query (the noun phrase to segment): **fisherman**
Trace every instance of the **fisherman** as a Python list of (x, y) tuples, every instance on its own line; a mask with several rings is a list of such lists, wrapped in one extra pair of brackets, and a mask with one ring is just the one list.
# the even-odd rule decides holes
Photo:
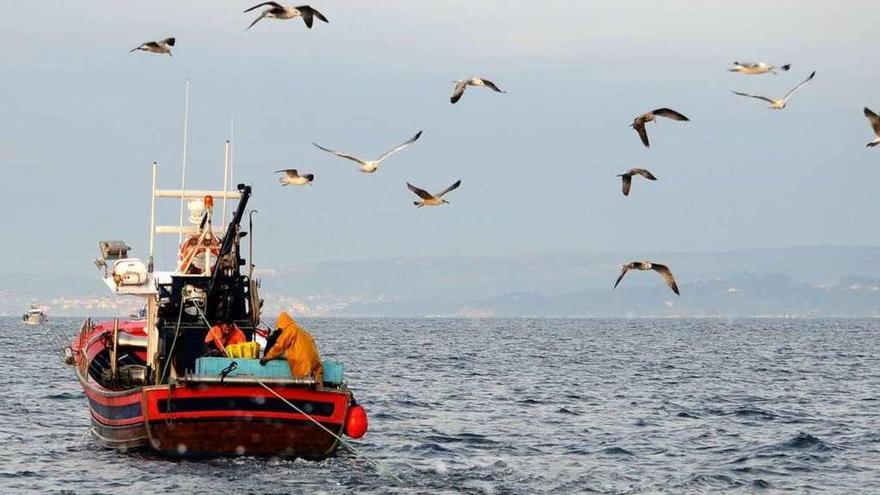
[(219, 320), (217, 324), (210, 329), (205, 338), (204, 342), (206, 347), (205, 352), (206, 355), (213, 355), (226, 356), (226, 347), (230, 345), (246, 342), (246, 337), (242, 330), (229, 319), (224, 318)]
[(260, 365), (264, 365), (270, 360), (276, 359), (282, 356), (288, 361), (292, 376), (300, 378), (309, 377), (314, 377), (316, 384), (322, 384), (323, 368), (317, 347), (311, 334), (299, 326), (287, 312), (281, 312), (278, 318), (275, 331), (269, 338), (264, 356), (260, 361)]

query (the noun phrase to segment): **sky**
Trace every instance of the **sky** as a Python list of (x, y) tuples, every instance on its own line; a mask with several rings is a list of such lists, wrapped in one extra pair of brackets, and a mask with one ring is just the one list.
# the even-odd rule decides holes
[[(0, 182), (6, 186), (0, 196), (7, 234), (0, 245), (1, 273), (89, 273), (99, 239), (125, 239), (138, 257), (148, 254), (150, 163), (159, 162), (159, 187), (180, 187), (185, 80), (192, 81), (187, 184), (200, 188), (222, 187), (223, 147), (234, 121), (234, 179), (254, 188), (256, 262), (262, 267), (287, 266), (303, 261), (369, 259), (458, 254), (694, 252), (811, 245), (874, 246), (880, 244), (877, 220), (880, 149), (864, 147), (874, 137), (861, 108), (880, 109), (875, 47), (878, 41), (873, 2), (758, 1), (409, 1), (355, 2), (328, 0), (310, 4), (330, 19), (307, 30), (301, 20), (265, 20), (245, 32), (255, 13), (242, 14), (249, 1), (12, 2), (0, 20)], [(372, 158), (420, 131), (420, 141), (386, 161), (375, 175), (359, 173), (354, 164), (316, 149), (312, 143)], [(672, 107), (692, 121), (649, 123), (652, 148), (644, 148), (629, 125), (634, 116), (657, 107)], [(415, 209), (406, 182), (438, 191), (458, 179), (463, 182), (446, 207)], [(815, 69), (817, 76), (780, 111), (767, 110), (762, 102), (732, 95), (734, 90), (780, 97)], [(454, 80), (476, 75), (493, 80), (506, 94), (471, 88), (456, 106), (448, 103)], [(734, 60), (793, 64), (788, 73), (748, 76), (726, 72)], [(293, 168), (316, 175), (313, 187), (279, 187), (274, 169)], [(630, 197), (623, 197), (616, 174), (636, 166), (650, 169), (660, 181), (635, 180)], [(146, 40), (177, 37), (173, 57), (128, 51)], [(171, 265), (177, 236), (158, 241), (160, 267)], [(178, 203), (164, 201), (158, 223), (176, 224)]]

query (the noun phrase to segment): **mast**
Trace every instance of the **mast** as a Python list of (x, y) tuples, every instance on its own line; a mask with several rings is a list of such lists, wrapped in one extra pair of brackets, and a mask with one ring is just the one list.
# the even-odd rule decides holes
[[(185, 102), (184, 125), (183, 150), (182, 155), (182, 168), (181, 191), (186, 191), (185, 183), (186, 179), (187, 143), (188, 145), (188, 116), (190, 105), (190, 81), (186, 79), (185, 92)], [(185, 199), (181, 197), (179, 222), (180, 232), (178, 245), (182, 243), (183, 233), (183, 216)]]

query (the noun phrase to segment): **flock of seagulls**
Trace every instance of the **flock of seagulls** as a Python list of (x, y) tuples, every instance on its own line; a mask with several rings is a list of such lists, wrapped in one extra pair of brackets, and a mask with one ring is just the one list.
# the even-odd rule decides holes
[[(307, 28), (312, 29), (315, 18), (329, 24), (327, 17), (309, 5), (297, 6), (285, 6), (275, 2), (264, 2), (245, 9), (244, 14), (265, 7), (246, 29), (250, 29), (263, 19), (287, 20), (301, 17)], [(383, 161), (416, 142), (423, 133), (419, 130), (414, 136), (396, 147), (390, 149), (374, 160), (368, 160), (313, 143), (318, 149), (355, 162), (361, 172), (371, 174), (378, 170)], [(650, 122), (657, 122), (658, 117), (685, 122), (691, 120), (683, 114), (670, 108), (662, 107), (637, 116), (630, 125), (636, 132), (645, 147), (650, 147), (646, 124)], [(633, 261), (622, 265), (622, 270), (613, 287), (617, 287), (630, 270), (653, 271), (662, 276), (668, 286), (677, 296), (681, 294), (671, 270), (667, 265), (650, 261)], [(443, 196), (460, 187), (462, 180), (458, 180), (445, 189), (435, 194), (407, 182), (406, 187), (420, 199), (412, 203), (419, 208), (427, 206), (441, 206), (450, 203)], [(748, 75), (777, 74), (791, 70), (791, 63), (778, 66), (762, 62), (735, 62), (727, 71)], [(483, 77), (471, 77), (454, 81), (455, 86), (449, 100), (454, 105), (460, 100), (468, 87), (486, 88), (498, 93), (506, 93), (493, 82)], [(780, 110), (785, 108), (791, 96), (814, 78), (814, 70), (806, 79), (789, 91), (780, 99), (734, 91), (735, 95), (762, 100), (769, 103), (769, 109)], [(282, 186), (294, 185), (299, 186), (312, 185), (315, 174), (300, 174), (297, 169), (282, 169), (275, 172), (283, 175), (278, 179)], [(623, 196), (629, 196), (634, 175), (654, 182), (658, 178), (646, 168), (632, 168), (617, 176), (621, 178)], [(148, 41), (131, 50), (170, 55), (176, 42), (175, 38), (171, 37), (157, 41)], [(880, 145), (880, 116), (865, 106), (864, 113), (876, 136), (867, 146), (872, 147)]]
[[(636, 117), (631, 126), (637, 133), (645, 147), (650, 147), (646, 126), (647, 122), (657, 122), (657, 117), (662, 117), (678, 121), (689, 121), (690, 119), (678, 111), (666, 107), (656, 109)], [(672, 273), (667, 265), (646, 261), (634, 261), (624, 265), (614, 287), (615, 289), (629, 270), (650, 271), (655, 271), (663, 277), (669, 287), (676, 295), (681, 295)], [(791, 65), (787, 64), (778, 67), (764, 62), (735, 62), (727, 71), (750, 75), (757, 75), (769, 73), (778, 75), (777, 70), (785, 72), (790, 71)], [(768, 102), (770, 109), (781, 110), (785, 108), (789, 98), (797, 91), (814, 78), (816, 73), (814, 70), (805, 80), (792, 89), (781, 99), (776, 99), (734, 91), (735, 95), (758, 99)], [(640, 176), (652, 181), (658, 180), (651, 172), (643, 168), (634, 168), (618, 175), (622, 180), (622, 190), (625, 197), (630, 194), (633, 176)], [(874, 146), (880, 143), (880, 117), (865, 107), (865, 115), (869, 119), (877, 137), (867, 146)]]

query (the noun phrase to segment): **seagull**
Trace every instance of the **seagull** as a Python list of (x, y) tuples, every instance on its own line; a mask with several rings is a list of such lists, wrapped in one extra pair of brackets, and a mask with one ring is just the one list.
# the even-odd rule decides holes
[(780, 110), (785, 108), (787, 101), (790, 96), (813, 78), (817, 72), (813, 71), (808, 78), (792, 89), (780, 100), (775, 100), (771, 98), (734, 91), (733, 93), (737, 95), (759, 99), (770, 103), (769, 109), (778, 109)]
[(140, 50), (160, 54), (167, 54), (172, 57), (171, 49), (175, 44), (176, 41), (174, 37), (171, 37), (160, 41), (152, 41), (146, 42), (131, 50), (130, 53)]
[(243, 12), (246, 13), (263, 6), (269, 6), (248, 27), (247, 31), (263, 18), (271, 18), (285, 20), (301, 16), (306, 26), (311, 30), (313, 23), (313, 18), (316, 17), (325, 23), (329, 23), (328, 19), (318, 11), (310, 6), (306, 5), (294, 7), (284, 6), (275, 2), (264, 2), (251, 7)]
[[(727, 70), (731, 72), (736, 72), (744, 74), (755, 75), (762, 74), (770, 72), (776, 75), (776, 66), (762, 62), (755, 63), (747, 62), (734, 62), (732, 67)], [(788, 71), (792, 65), (786, 64), (777, 68), (783, 71)]]
[(284, 169), (275, 171), (277, 173), (284, 173), (285, 177), (279, 177), (279, 180), (282, 186), (293, 185), (311, 185), (315, 175), (311, 174), (300, 175), (296, 169)]
[(614, 288), (616, 288), (629, 270), (653, 270), (660, 274), (665, 280), (667, 284), (676, 295), (680, 295), (676, 282), (669, 268), (665, 265), (644, 261), (635, 261), (623, 265), (620, 275), (615, 283)]
[(629, 170), (623, 174), (620, 174), (617, 176), (622, 178), (622, 188), (624, 196), (628, 196), (631, 187), (632, 179), (633, 175), (640, 175), (649, 180), (656, 181), (657, 179), (651, 172), (645, 169), (641, 168), (634, 168)]
[(441, 197), (457, 188), (462, 184), (460, 179), (441, 192), (434, 195), (407, 182), (407, 188), (422, 199), (419, 201), (413, 201), (414, 205), (420, 208), (424, 206), (439, 206), (450, 203)]
[(461, 98), (467, 86), (486, 87), (500, 93), (507, 93), (500, 89), (492, 82), (486, 79), (477, 77), (473, 77), (468, 79), (463, 79), (455, 81), (456, 85), (450, 99), (451, 103), (454, 104)]
[(641, 115), (635, 118), (631, 126), (635, 129), (645, 146), (649, 148), (649, 142), (645, 126), (647, 122), (655, 121), (657, 116), (660, 116), (680, 121), (690, 121), (687, 117), (677, 111), (667, 108), (660, 108)]
[(868, 119), (871, 125), (876, 136), (874, 140), (868, 143), (866, 146), (869, 147), (877, 146), (880, 142), (880, 116), (879, 116), (866, 107), (864, 109), (864, 114)]
[(356, 162), (360, 165), (359, 168), (363, 173), (373, 173), (377, 171), (382, 161), (413, 143), (420, 138), (422, 131), (420, 130), (411, 138), (397, 147), (391, 149), (386, 152), (376, 160), (364, 160), (348, 154), (332, 150), (321, 146), (316, 143), (312, 143), (313, 145), (322, 150), (332, 153), (336, 155)]

